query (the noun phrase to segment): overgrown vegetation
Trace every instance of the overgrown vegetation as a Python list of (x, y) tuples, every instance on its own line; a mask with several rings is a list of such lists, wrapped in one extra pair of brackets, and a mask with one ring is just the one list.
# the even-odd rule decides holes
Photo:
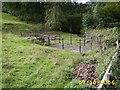
[[(109, 57), (108, 53), (113, 50), (108, 50), (104, 56), (104, 58), (100, 58), (101, 54), (98, 52), (96, 55), (96, 51), (90, 51), (87, 53), (86, 53), (84, 57), (80, 56), (79, 53), (74, 53), (70, 51), (64, 51), (56, 49), (45, 47), (38, 44), (35, 44), (28, 41), (24, 38), (16, 35), (13, 35), (19, 32), (17, 30), (24, 32), (26, 31), (26, 28), (30, 28), (28, 30), (29, 32), (32, 31), (32, 27), (37, 28), (37, 25), (31, 24), (27, 24), (18, 20), (17, 18), (13, 17), (13, 22), (9, 22), (10, 19), (11, 21), (12, 16), (8, 14), (4, 13), (3, 14), (3, 26), (4, 24), (3, 31), (3, 49), (2, 47), (3, 54), (2, 59), (3, 57), (3, 66), (2, 64), (3, 72), (3, 87), (18, 87), (20, 88), (25, 87), (29, 88), (27, 87), (57, 87), (55, 88), (62, 87), (60, 88), (67, 87), (71, 88), (80, 87), (87, 87), (89, 86), (79, 85), (79, 84), (78, 80), (76, 80), (72, 79), (71, 73), (76, 65), (81, 62), (94, 63), (90, 61), (94, 58), (92, 57), (94, 54), (98, 62), (98, 65), (96, 62), (96, 68), (97, 66), (96, 73), (98, 76), (99, 77), (101, 76), (101, 72), (104, 70), (107, 65), (106, 58)], [(68, 37), (69, 37), (69, 34), (61, 33), (63, 36)], [(13, 34), (10, 34), (12, 33), (7, 30), (12, 30)], [(103, 68), (99, 68), (102, 64)], [(46, 32), (49, 33), (49, 34), (54, 32)], [(98, 32), (98, 34), (101, 34), (101, 32)], [(21, 27), (19, 28), (18, 26), (20, 25)], [(72, 37), (76, 37), (78, 36), (74, 36)], [(68, 43), (70, 42), (66, 40)], [(15, 23), (18, 22), (20, 23)], [(94, 32), (96, 31), (91, 31)], [(104, 66), (103, 64), (104, 61)], [(4, 16), (5, 14), (5, 18)], [(17, 28), (16, 26), (17, 24)]]
[(2, 49), (3, 51), (3, 66), (2, 64), (3, 70), (3, 87), (9, 87), (13, 88), (18, 87), (18, 88), (27, 87), (33, 87), (37, 88), (42, 87), (54, 87), (58, 88), (63, 87), (68, 83), (69, 83), (69, 79), (65, 79), (68, 78), (70, 78), (69, 77), (63, 74), (66, 72), (66, 68), (71, 69), (67, 67), (71, 67), (76, 60), (80, 61), (84, 61), (83, 60), (79, 58), (79, 54), (73, 53), (69, 51), (63, 51), (56, 49), (45, 47), (35, 44), (32, 43), (27, 41), (23, 38), (10, 34), (3, 34), (3, 43), (4, 45)]
[[(112, 72), (112, 73), (115, 77), (116, 81), (116, 88), (119, 88), (120, 86), (120, 73), (119, 75), (120, 71), (120, 65), (119, 67), (120, 60), (120, 56), (119, 54), (118, 58), (113, 61)], [(118, 53), (119, 53), (119, 52), (118, 51)]]
[[(83, 63), (94, 64), (96, 68), (95, 73), (100, 80), (103, 76), (103, 72), (107, 67), (109, 62), (109, 58), (113, 53), (116, 46), (115, 42), (118, 38), (119, 24), (115, 25), (115, 28), (112, 24), (113, 29), (109, 26), (111, 23), (119, 23), (119, 3), (115, 3), (115, 5), (112, 3), (94, 3), (87, 5), (88, 4), (68, 3), (24, 3), (18, 2), (20, 3), (3, 3), (3, 9), (2, 16), (3, 20), (2, 21), (3, 25), (2, 28), (3, 32), (2, 41), (3, 46), (2, 49), (2, 71), (3, 69), (2, 78), (2, 84), (3, 88), (86, 88), (90, 87), (89, 85), (79, 84), (79, 80), (73, 78), (71, 73), (74, 69), (79, 63)], [(57, 35), (61, 34), (65, 39), (65, 44), (70, 44), (70, 33), (78, 33), (76, 34), (72, 34), (73, 41), (73, 45), (78, 45), (78, 39), (83, 39), (84, 31), (91, 35), (99, 35), (102, 39), (102, 45), (107, 46), (107, 50), (100, 50), (102, 51), (92, 49), (80, 55), (79, 53), (75, 53), (69, 50), (61, 50), (43, 46), (38, 43), (33, 43), (30, 41), (26, 40), (24, 36), (37, 33), (49, 35)], [(118, 66), (120, 62), (116, 61), (113, 66)], [(119, 72), (112, 73), (117, 76)], [(20, 35), (21, 33), (24, 34), (22, 38)], [(118, 81), (117, 87), (119, 87), (119, 83)], [(115, 6), (115, 9), (110, 9)], [(109, 12), (105, 11), (108, 10)]]
[[(7, 12), (18, 17), (20, 17), (18, 18), (27, 22), (40, 23), (42, 24), (42, 28), (39, 29), (50, 30), (56, 30), (65, 32), (78, 33), (78, 34), (81, 33), (82, 29), (82, 28), (87, 29), (94, 28), (113, 27), (119, 27), (120, 17), (119, 17), (120, 15), (119, 10), (120, 6), (119, 2), (113, 3), (91, 3), (90, 5), (79, 3), (81, 4), (79, 4), (75, 2), (71, 3), (72, 2), (66, 3), (63, 2), (59, 3), (38, 3), (34, 2), (34, 3), (27, 2), (25, 3), (18, 2), (14, 3), (3, 3), (3, 11), (6, 12)], [(30, 7), (35, 7), (33, 8)]]

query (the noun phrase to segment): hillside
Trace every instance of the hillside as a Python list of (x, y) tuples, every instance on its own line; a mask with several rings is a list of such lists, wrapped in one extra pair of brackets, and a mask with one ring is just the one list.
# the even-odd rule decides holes
[[(107, 67), (108, 63), (107, 59), (113, 54), (115, 47), (116, 46), (112, 46), (105, 50), (102, 55), (100, 51), (93, 50), (89, 50), (85, 53), (84, 57), (82, 54), (73, 52), (70, 50), (65, 50), (54, 48), (47, 46), (41, 45), (38, 43), (34, 43), (28, 40), (23, 36), (20, 36), (20, 32), (27, 33), (33, 32), (33, 30), (39, 30), (39, 24), (34, 24), (28, 23), (21, 21), (16, 17), (6, 13), (2, 13), (3, 18), (2, 37), (2, 72), (3, 70), (2, 77), (2, 84), (3, 88), (64, 88), (69, 87), (67, 88), (82, 87), (90, 87), (87, 85), (79, 84), (79, 79), (75, 79), (72, 75), (73, 70), (74, 72), (75, 67), (79, 65), (81, 63), (93, 64), (95, 66), (96, 70), (95, 71), (95, 75), (99, 78), (97, 79), (101, 79), (102, 75), (102, 73), (105, 69)], [(96, 31), (97, 30), (86, 31), (90, 34), (93, 35), (98, 34), (98, 35), (102, 34), (107, 37), (106, 38), (102, 40), (105, 41), (105, 39), (109, 40), (113, 37), (114, 33), (110, 33), (113, 32), (112, 29), (110, 30), (104, 30), (101, 32), (100, 30)], [(50, 31), (48, 32), (44, 32), (45, 34), (47, 33), (51, 34), (55, 33), (61, 33), (65, 39), (69, 37), (69, 33), (59, 32), (55, 31), (55, 32)], [(73, 44), (75, 44), (75, 40), (74, 38), (78, 38), (78, 36), (74, 34), (73, 33)], [(95, 59), (96, 57), (97, 63), (92, 62), (93, 58), (94, 55)], [(68, 44), (69, 43), (66, 39), (66, 43)], [(84, 37), (79, 37), (82, 38)], [(97, 86), (92, 86), (95, 87)]]

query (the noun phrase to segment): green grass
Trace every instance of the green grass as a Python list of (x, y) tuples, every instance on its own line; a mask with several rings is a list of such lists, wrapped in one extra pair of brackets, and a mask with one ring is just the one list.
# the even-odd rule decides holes
[(68, 84), (70, 80), (68, 79), (67, 81), (65, 78), (64, 73), (66, 69), (73, 69), (68, 67), (72, 67), (76, 61), (83, 61), (80, 57), (79, 53), (73, 53), (69, 51), (64, 50), (62, 51), (60, 50), (47, 47), (45, 47), (29, 42), (23, 38), (19, 37), (15, 35), (9, 34), (3, 34), (3, 49), (2, 47), (3, 53), (3, 66), (2, 64), (3, 70), (3, 87), (20, 87), (32, 87), (36, 88), (43, 87), (63, 87), (67, 84)]
[[(6, 88), (20, 88), (24, 87), (31, 88), (62, 88), (70, 86), (71, 87), (75, 87), (73, 86), (75, 85), (71, 86), (72, 81), (73, 83), (77, 81), (71, 80), (71, 76), (69, 76), (76, 65), (77, 65), (81, 62), (93, 63), (91, 61), (93, 57), (94, 55), (99, 63), (94, 64), (96, 65), (96, 73), (100, 78), (102, 72), (107, 66), (108, 62), (106, 59), (111, 55), (114, 50), (114, 47), (110, 48), (101, 55), (101, 52), (96, 52), (96, 50), (91, 50), (85, 53), (85, 56), (81, 56), (79, 53), (75, 53), (71, 52), (73, 51), (56, 49), (39, 45), (31, 42), (22, 37), (19, 36), (19, 32), (29, 33), (30, 32), (34, 30), (39, 30), (38, 27), (40, 27), (40, 24), (35, 25), (30, 23), (28, 24), (9, 14), (3, 13), (2, 12), (3, 18), (3, 22), (2, 20), (3, 25), (2, 30), (3, 30), (2, 39), (2, 68), (3, 72), (2, 77), (2, 86)], [(53, 31), (45, 32), (41, 32), (45, 34), (57, 35), (60, 33), (63, 38), (65, 39), (65, 43), (68, 44), (70, 43), (69, 36), (70, 38), (70, 34), (68, 33)], [(73, 34), (73, 45), (77, 45), (77, 40), (79, 37), (77, 35)], [(93, 30), (88, 33), (97, 34), (101, 34), (101, 31), (97, 32), (97, 30)], [(102, 34), (106, 35), (110, 32), (108, 31), (103, 30)], [(81, 85), (77, 87), (84, 87), (84, 85)], [(81, 37), (80, 37), (81, 40), (83, 38)], [(56, 43), (59, 41), (55, 41)], [(12, 31), (13, 33), (10, 32)]]
[[(18, 18), (12, 15), (6, 13), (2, 13), (2, 21), (5, 23), (9, 23), (7, 22), (12, 23), (13, 22), (13, 23), (17, 22), (21, 22)], [(11, 20), (12, 22), (10, 22)]]
[[(22, 21), (21, 21), (16, 17), (6, 13), (2, 13), (2, 18), (3, 28), (2, 26), (3, 30), (3, 33), (9, 32), (9, 33), (13, 32), (14, 34), (18, 34), (19, 36), (20, 32), (26, 33), (25, 34), (29, 35), (30, 32), (35, 31), (40, 31), (41, 24), (32, 24), (30, 23), (28, 24)], [(62, 39), (63, 37), (64, 39), (64, 43), (66, 44), (70, 44), (70, 33), (66, 33), (57, 31), (51, 31), (45, 32), (47, 31), (42, 31), (43, 36), (44, 34), (49, 35), (57, 35), (57, 37), (60, 33)], [(74, 45), (78, 45), (78, 40), (83, 38), (77, 36), (76, 34), (72, 34), (72, 44)], [(58, 43), (58, 40), (56, 40), (55, 43)], [(40, 33), (41, 35), (41, 32)], [(34, 36), (34, 33), (33, 34)]]
[(3, 31), (2, 29), (3, 32), (1, 33), (7, 33), (5, 32), (9, 33), (13, 32), (14, 34), (18, 34), (18, 35), (22, 32), (29, 35), (30, 32), (35, 30), (39, 30), (39, 26), (40, 28), (41, 24), (36, 24), (28, 23), (21, 21), (16, 17), (6, 13), (0, 13), (2, 15), (2, 19), (0, 19), (1, 22), (2, 20), (2, 27)]
[[(18, 18), (12, 15), (6, 13), (2, 13), (2, 23), (5, 24), (11, 23), (12, 24), (24, 24), (29, 26), (31, 24), (28, 24), (19, 20)], [(0, 12), (0, 14), (1, 14), (1, 13)]]
[[(81, 62), (89, 62), (89, 64), (91, 60), (93, 55), (96, 55), (97, 59), (99, 63), (97, 65), (96, 63), (97, 70), (95, 71), (99, 74), (98, 75), (103, 71), (105, 66), (107, 66), (107, 62), (105, 62), (107, 56), (109, 55), (103, 55), (103, 58), (99, 57), (101, 56), (100, 53), (97, 53), (97, 55), (95, 50), (87, 52), (85, 56), (83, 57), (78, 53), (74, 53), (68, 50), (61, 50), (47, 47), (41, 46), (37, 44), (32, 43), (28, 41), (24, 38), (11, 34), (3, 34), (3, 43), (2, 54), (3, 62), (2, 60), (3, 74), (3, 78), (2, 83), (3, 81), (3, 87), (5, 87), (10, 88), (8, 87), (14, 88), (19, 87), (19, 88), (23, 87), (32, 88), (49, 87), (54, 88), (52, 87), (61, 88), (66, 87), (66, 85), (69, 85), (72, 79), (69, 79), (69, 76), (65, 76), (70, 73), (72, 73), (71, 72), (75, 66)], [(69, 73), (65, 73), (68, 72), (69, 70)]]

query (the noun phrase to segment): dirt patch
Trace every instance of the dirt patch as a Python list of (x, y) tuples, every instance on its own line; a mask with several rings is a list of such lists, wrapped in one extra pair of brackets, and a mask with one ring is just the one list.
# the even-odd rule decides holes
[(95, 64), (81, 63), (77, 66), (76, 67), (72, 73), (73, 77), (76, 79), (83, 80), (87, 80), (85, 81), (90, 80), (98, 80), (98, 78), (96, 74), (95, 73), (95, 69), (96, 69), (94, 65)]

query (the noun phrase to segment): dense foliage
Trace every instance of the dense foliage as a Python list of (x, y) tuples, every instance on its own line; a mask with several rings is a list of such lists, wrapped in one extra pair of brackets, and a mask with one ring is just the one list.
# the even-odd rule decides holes
[(28, 2), (24, 3), (20, 2), (16, 2), (12, 3), (4, 3), (3, 6), (3, 12), (6, 12), (14, 15), (19, 17), (22, 20), (29, 22), (37, 23), (41, 23), (45, 30), (57, 30), (67, 32), (75, 33), (79, 33), (81, 32), (81, 28), (87, 29), (92, 28), (112, 27), (119, 27), (120, 25), (120, 3), (97, 3), (85, 4), (73, 2), (74, 3), (69, 2), (69, 3), (64, 2), (56, 3), (58, 2), (50, 3), (38, 3), (36, 2), (32, 3)]
[[(119, 28), (118, 27), (120, 24), (119, 8), (119, 4), (117, 2), (115, 5), (112, 3), (93, 3), (89, 4), (67, 3), (31, 3), (25, 2), (27, 3), (16, 2), (18, 3), (4, 3), (3, 6), (3, 12), (7, 12), (8, 13), (2, 13), (3, 17), (3, 41), (4, 45), (3, 50), (3, 77), (4, 75), (3, 82), (5, 83), (3, 87), (18, 87), (22, 88), (31, 87), (51, 87), (51, 88), (55, 87), (59, 88), (63, 87), (68, 88), (85, 88), (86, 86), (87, 85), (82, 85), (76, 80), (72, 80), (71, 76), (71, 72), (73, 69), (74, 64), (82, 62), (86, 62), (90, 63), (94, 60), (94, 62), (96, 59), (97, 63), (97, 66), (96, 71), (99, 77), (101, 77), (101, 73), (107, 65), (108, 63), (109, 62), (104, 60), (112, 53), (112, 51), (111, 47), (113, 47), (116, 40), (117, 39), (118, 31), (120, 32)], [(86, 33), (91, 33), (91, 35), (96, 35), (101, 36), (107, 47), (107, 50), (104, 52), (102, 58), (100, 54), (102, 52), (94, 50), (92, 50), (84, 55), (83, 57), (79, 56), (79, 53), (74, 53), (67, 51), (63, 51), (42, 46), (41, 46), (37, 44), (26, 41), (25, 38), (14, 35), (15, 34), (22, 34), (19, 32), (22, 32), (23, 36), (27, 36), (24, 34), (31, 34), (32, 31), (38, 31), (40, 34), (43, 33), (41, 30), (46, 30), (48, 34), (53, 34), (52, 30), (56, 33), (62, 34), (65, 32), (77, 33), (81, 33), (82, 30), (90, 30)], [(119, 59), (115, 60), (114, 59), (112, 70), (113, 75), (114, 75), (118, 80), (120, 76), (119, 74), (120, 72), (120, 60)], [(76, 38), (81, 38), (76, 35), (72, 35), (73, 45), (75, 44), (76, 46)], [(62, 35), (65, 39), (69, 37), (69, 33), (64, 33), (66, 34)], [(95, 29), (98, 28), (103, 28), (106, 27), (113, 27), (115, 28), (103, 29)], [(64, 40), (67, 44), (69, 44), (69, 40), (68, 39)], [(6, 34), (6, 32), (10, 32), (14, 34)], [(119, 79), (118, 81), (116, 85), (119, 87)], [(56, 32), (55, 30), (62, 31), (64, 31), (63, 32)], [(112, 11), (111, 7), (114, 8), (116, 9)], [(91, 29), (95, 30), (95, 34)], [(12, 62), (14, 63), (14, 61), (16, 65), (13, 65)], [(13, 16), (17, 16), (19, 18), (17, 18)], [(112, 13), (116, 13), (114, 14), (112, 16)], [(10, 57), (8, 61), (8, 59), (9, 55)], [(30, 22), (31, 23), (26, 23), (26, 22)], [(95, 60), (94, 58), (94, 54), (95, 56)], [(105, 11), (108, 10), (109, 12)], [(51, 30), (50, 32), (48, 31)], [(22, 63), (21, 65), (19, 64)], [(5, 71), (10, 71), (8, 72)], [(46, 82), (43, 81), (48, 81)]]

